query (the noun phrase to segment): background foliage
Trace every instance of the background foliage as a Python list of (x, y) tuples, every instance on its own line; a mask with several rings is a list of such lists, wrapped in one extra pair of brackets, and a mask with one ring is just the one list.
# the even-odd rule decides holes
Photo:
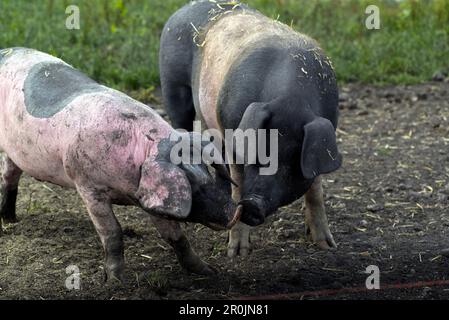
[[(381, 84), (415, 83), (429, 80), (434, 72), (449, 68), (449, 0), (359, 0), (247, 0), (246, 2), (271, 17), (286, 23), (318, 40), (334, 62), (340, 83), (352, 81)], [(38, 49), (60, 57), (102, 83), (124, 90), (148, 89), (158, 85), (158, 51), (160, 32), (167, 18), (188, 1), (183, 0), (49, 0), (0, 0), (0, 47), (24, 46)], [(365, 28), (365, 8), (371, 4), (379, 5), (381, 12), (381, 29), (372, 31)], [(78, 5), (81, 13), (81, 30), (67, 30), (65, 26), (65, 8), (72, 3)]]

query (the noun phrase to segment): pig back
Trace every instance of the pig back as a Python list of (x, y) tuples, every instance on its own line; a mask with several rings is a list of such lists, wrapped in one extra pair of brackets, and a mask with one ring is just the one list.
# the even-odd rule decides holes
[[(67, 169), (71, 164), (66, 165), (68, 157), (83, 159), (85, 167), (72, 168), (73, 172), (78, 173), (82, 170), (91, 170), (92, 179), (95, 174), (106, 182), (107, 178), (124, 176), (136, 180), (134, 169), (143, 161), (159, 138), (168, 136), (171, 129), (153, 110), (121, 93), (100, 85), (59, 59), (31, 49), (15, 48), (0, 51), (0, 146), (21, 169), (37, 179), (67, 186), (73, 187), (73, 179)], [(152, 141), (145, 138), (145, 134), (153, 134)], [(128, 168), (134, 172), (125, 172)]]
[(316, 47), (317, 43), (305, 35), (298, 33), (288, 26), (266, 17), (259, 13), (252, 10), (244, 10), (225, 15), (211, 24), (206, 32), (201, 50), (201, 62), (198, 68), (197, 92), (200, 112), (209, 128), (220, 129), (218, 114), (218, 107), (219, 96), (230, 70), (250, 53), (271, 44), (274, 39), (285, 48), (294, 47)]

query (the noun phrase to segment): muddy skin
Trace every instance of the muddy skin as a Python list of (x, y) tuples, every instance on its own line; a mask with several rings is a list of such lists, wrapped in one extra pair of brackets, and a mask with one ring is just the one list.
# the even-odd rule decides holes
[[(38, 180), (77, 190), (82, 199), (101, 242), (104, 252), (104, 270), (107, 280), (123, 280), (125, 263), (122, 228), (113, 211), (113, 204), (121, 204), (138, 206), (149, 214), (171, 219), (187, 221), (194, 201), (196, 213), (195, 220), (205, 224), (218, 225), (222, 228), (231, 227), (230, 222), (237, 221), (238, 215), (229, 193), (221, 193), (204, 165), (191, 165), (188, 179), (184, 169), (170, 162), (170, 149), (163, 146), (170, 136), (190, 137), (190, 134), (177, 132), (151, 108), (115, 90), (99, 85), (61, 60), (41, 52), (29, 49), (7, 49), (0, 67), (0, 149), (6, 153), (2, 166), (0, 189), (3, 193), (0, 211), (4, 223), (13, 220), (17, 190), (22, 171)], [(205, 267), (199, 268), (201, 260), (186, 249), (186, 240), (177, 242), (183, 235), (179, 228), (172, 226), (178, 234), (173, 243), (182, 262), (193, 271), (204, 272)], [(204, 201), (192, 198), (217, 195), (218, 207), (208, 216)], [(210, 193), (196, 191), (206, 186), (210, 187)], [(223, 173), (228, 173), (223, 165), (214, 167)], [(200, 144), (200, 155), (205, 146)]]
[(13, 223), (17, 222), (16, 211), (16, 202), (18, 191), (18, 186), (19, 182), (22, 172), (12, 161), (8, 156), (2, 156), (0, 160), (0, 170), (2, 170), (0, 178), (0, 219), (2, 219), (4, 223)]
[(136, 120), (137, 118), (135, 114), (129, 113), (121, 113), (121, 116), (127, 119)]
[(3, 221), (5, 223), (13, 223), (17, 222), (16, 211), (16, 202), (18, 191), (17, 187), (16, 189), (10, 190), (4, 189), (0, 191), (0, 197), (2, 197), (0, 205), (0, 217)]
[(151, 219), (163, 239), (173, 247), (179, 262), (184, 269), (194, 274), (207, 275), (211, 275), (215, 273), (214, 269), (198, 257), (191, 247), (178, 222), (165, 220), (152, 215)]
[(123, 282), (124, 278), (124, 271), (125, 267), (124, 256), (123, 237), (121, 231), (118, 235), (114, 235), (112, 239), (107, 239), (107, 246), (105, 249), (105, 275), (104, 280), (106, 281), (114, 279)]
[(90, 217), (97, 231), (104, 249), (104, 277), (105, 281), (110, 280), (123, 280), (124, 262), (124, 258), (122, 229), (113, 212), (111, 207), (110, 198), (108, 194), (108, 190), (97, 190), (93, 188), (89, 188), (78, 186), (77, 191), (81, 196), (87, 208)]
[(184, 236), (179, 239), (180, 240), (174, 241), (169, 241), (170, 244), (174, 249), (180, 263), (183, 268), (192, 273), (202, 275), (212, 275), (216, 273), (213, 268), (204, 262), (200, 260), (198, 256), (191, 251), (190, 245), (186, 237)]

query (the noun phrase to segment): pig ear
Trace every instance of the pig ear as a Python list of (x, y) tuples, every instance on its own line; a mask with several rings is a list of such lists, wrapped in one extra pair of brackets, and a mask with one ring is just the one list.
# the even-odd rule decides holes
[[(244, 132), (249, 129), (256, 130), (265, 128), (267, 124), (271, 117), (271, 112), (268, 107), (268, 104), (255, 102), (249, 105), (243, 115), (240, 123), (237, 129), (241, 129)], [(250, 148), (254, 148), (255, 146), (250, 146), (246, 144), (245, 150), (237, 150), (235, 141), (233, 145), (237, 161), (245, 161), (245, 155), (249, 154), (255, 150), (251, 151), (250, 152)], [(256, 146), (259, 144), (256, 142)]]
[(342, 161), (342, 157), (337, 148), (335, 130), (332, 124), (329, 120), (319, 117), (304, 126), (304, 137), (302, 149), (301, 163), (301, 167), (303, 175), (306, 179), (312, 179), (321, 174), (329, 173), (338, 169), (341, 165)]
[(271, 112), (268, 108), (268, 104), (264, 103), (260, 103), (256, 102), (249, 105), (244, 114), (242, 118), (238, 128), (244, 131), (248, 129), (263, 129), (271, 116)]
[(139, 186), (136, 195), (143, 209), (150, 212), (164, 217), (178, 219), (185, 219), (189, 214), (191, 210), (192, 200), (192, 193), (190, 184), (183, 170), (168, 161), (147, 159), (144, 163), (141, 170), (141, 176)]

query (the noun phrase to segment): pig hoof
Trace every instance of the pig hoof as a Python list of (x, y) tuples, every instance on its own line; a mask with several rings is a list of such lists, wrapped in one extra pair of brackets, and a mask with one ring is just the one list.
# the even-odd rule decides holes
[(104, 281), (107, 282), (116, 282), (122, 284), (123, 284), (124, 280), (123, 273), (123, 268), (124, 270), (123, 264), (118, 264), (120, 265), (114, 264), (110, 264), (109, 266), (105, 264), (104, 271), (105, 269), (104, 276)]
[(104, 280), (106, 283), (122, 285), (124, 284), (124, 279), (122, 274), (121, 273), (113, 272), (105, 272), (104, 275)]
[(320, 249), (325, 250), (331, 250), (336, 248), (336, 244), (328, 241), (329, 240), (320, 240), (322, 241), (317, 241), (316, 244)]
[(19, 222), (17, 221), (19, 220), (15, 217), (5, 217), (1, 219), (3, 220), (3, 222), (7, 224), (11, 224)]
[(234, 258), (239, 255), (242, 257), (247, 257), (249, 254), (249, 247), (244, 247), (236, 246), (238, 247), (230, 246), (229, 245), (227, 254), (229, 258)]
[[(316, 244), (320, 249), (325, 250), (330, 250), (335, 249), (337, 248), (337, 244), (334, 240), (332, 235), (328, 229), (321, 232), (311, 232), (310, 228), (306, 226), (306, 236), (309, 240), (310, 241)], [(317, 233), (321, 235), (316, 235)]]
[(229, 258), (233, 258), (239, 255), (242, 257), (248, 256), (250, 249), (250, 236), (249, 227), (239, 222), (229, 233), (228, 244), (228, 248), (227, 254)]
[(15, 209), (13, 210), (9, 208), (2, 208), (2, 210), (0, 210), (0, 217), (3, 221), (5, 223), (17, 223), (18, 221), (15, 213)]
[(182, 265), (184, 269), (191, 273), (208, 276), (217, 274), (217, 270), (213, 267), (206, 263), (200, 260), (200, 261), (193, 263), (183, 263)]
[(228, 258), (233, 258), (237, 256), (238, 252), (237, 248), (228, 248), (227, 252)]
[(204, 266), (202, 266), (194, 273), (201, 275), (210, 276), (214, 275), (218, 273), (217, 269), (208, 264), (204, 263)]

